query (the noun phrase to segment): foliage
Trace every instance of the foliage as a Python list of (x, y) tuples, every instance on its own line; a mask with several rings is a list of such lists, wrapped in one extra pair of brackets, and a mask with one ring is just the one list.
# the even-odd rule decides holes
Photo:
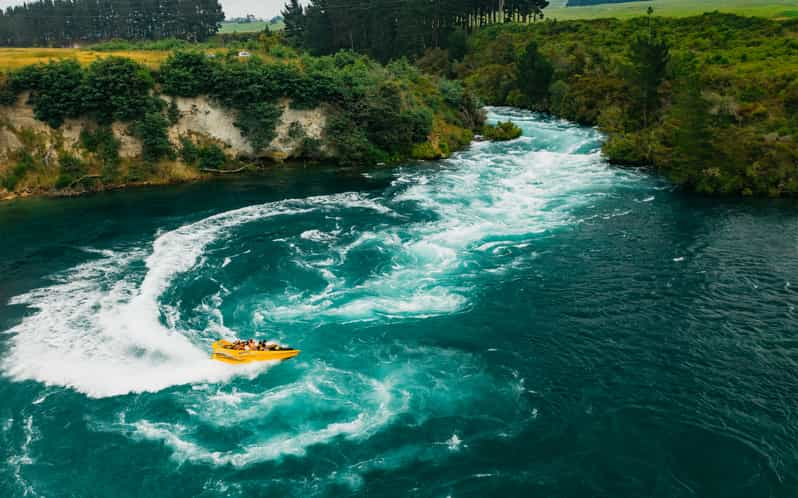
[(217, 144), (211, 144), (198, 149), (198, 166), (202, 169), (218, 170), (226, 163), (227, 159), (222, 149)]
[(193, 41), (201, 41), (216, 33), (224, 16), (221, 6), (217, 0), (187, 0), (163, 2), (132, 2), (128, 0), (75, 0), (65, 1), (37, 0), (10, 7), (4, 11), (0, 10), (0, 44), (12, 46), (49, 46), (117, 39), (132, 40), (155, 40), (173, 37)]
[(101, 123), (110, 123), (114, 121), (131, 121), (141, 118), (157, 104), (150, 97), (149, 93), (153, 86), (154, 82), (149, 70), (129, 59), (116, 57), (111, 57), (93, 62), (88, 68), (84, 85), (81, 90), (83, 94), (85, 112), (93, 116)]
[(499, 122), (495, 125), (486, 124), (483, 128), (482, 135), (486, 138), (493, 141), (507, 141), (516, 139), (522, 135), (522, 130), (512, 122), (508, 121), (509, 122)]
[[(85, 65), (76, 60), (64, 60), (22, 68), (0, 78), (0, 93), (7, 93), (9, 102), (26, 90), (37, 115), (57, 127), (68, 117), (83, 118), (85, 125), (80, 144), (87, 151), (80, 163), (92, 172), (102, 172), (96, 187), (168, 178), (170, 174), (162, 160), (179, 157), (184, 163), (215, 170), (228, 160), (219, 146), (197, 146), (186, 136), (174, 151), (168, 133), (170, 124), (178, 122), (181, 114), (176, 98), (205, 95), (236, 115), (235, 123), (257, 154), (273, 141), (287, 101), (292, 109), (310, 109), (326, 118), (326, 129), (311, 136), (300, 125), (288, 126), (294, 158), (316, 160), (332, 158), (343, 164), (394, 162), (411, 157), (419, 144), (430, 144), (436, 157), (445, 157), (467, 145), (485, 121), (479, 100), (459, 82), (425, 74), (404, 58), (383, 66), (367, 56), (348, 50), (330, 56), (314, 57), (277, 43), (280, 37), (270, 35), (251, 39), (241, 36), (242, 43), (256, 43), (262, 57), (239, 58), (236, 50), (210, 57), (205, 51), (175, 51), (157, 71), (128, 59), (110, 56)], [(114, 133), (121, 121), (142, 144), (142, 156), (120, 158), (121, 143)], [(49, 180), (67, 187), (76, 178), (77, 164), (69, 157)], [(282, 47), (284, 57), (278, 59), (265, 54), (279, 52), (274, 47)]]
[(282, 115), (282, 108), (279, 106), (270, 102), (261, 102), (257, 103), (252, 103), (243, 110), (239, 111), (238, 117), (235, 124), (252, 145), (255, 151), (259, 151), (267, 147), (277, 135), (276, 128)]
[(199, 150), (192, 140), (187, 137), (181, 137), (180, 141), (181, 145), (180, 152), (180, 156), (184, 163), (191, 165), (195, 165), (199, 159)]
[(17, 92), (24, 89), (30, 91), (29, 104), (33, 107), (36, 118), (47, 123), (54, 128), (60, 127), (65, 118), (79, 116), (83, 109), (83, 103), (81, 97), (84, 73), (79, 64), (74, 59), (27, 67), (12, 76), (11, 85)]
[(14, 191), (28, 172), (37, 168), (37, 163), (31, 154), (25, 150), (17, 151), (17, 160), (15, 164), (6, 174), (4, 178), (2, 178), (2, 186), (9, 191)]
[(84, 129), (81, 133), (80, 138), (82, 146), (88, 151), (96, 154), (104, 168), (104, 176), (108, 175), (113, 176), (119, 163), (119, 155), (120, 143), (109, 126), (104, 126), (91, 131)]
[(77, 157), (68, 153), (62, 153), (59, 157), (60, 174), (56, 183), (56, 188), (62, 188), (69, 187), (87, 173), (87, 166)]
[(169, 123), (167, 119), (159, 113), (151, 112), (145, 115), (141, 120), (134, 125), (134, 133), (142, 140), (142, 157), (145, 161), (154, 162), (166, 157), (173, 157), (174, 153), (168, 137), (168, 131)]
[[(607, 136), (603, 153), (616, 163), (654, 166), (678, 184), (703, 193), (777, 196), (798, 194), (798, 84), (798, 52), (794, 48), (798, 24), (714, 13), (690, 18), (672, 19), (651, 16), (622, 21), (610, 19), (591, 21), (545, 22), (527, 26), (508, 25), (487, 27), (473, 34), (468, 55), (454, 69), (469, 89), (490, 105), (527, 105), (590, 126), (597, 125)], [(520, 76), (520, 60), (510, 60), (510, 54), (531, 43), (538, 43), (537, 54), (549, 62), (553, 70), (551, 82), (538, 103), (529, 99), (523, 88), (530, 78)]]
[(210, 59), (204, 53), (179, 51), (172, 54), (160, 68), (159, 77), (163, 92), (168, 95), (186, 97), (195, 97), (207, 91), (207, 79), (214, 71), (214, 66)]
[(402, 1), (378, 0), (361, 4), (358, 8), (354, 8), (349, 0), (311, 0), (304, 11), (292, 0), (283, 12), (286, 19), (286, 32), (292, 42), (305, 48), (316, 54), (330, 54), (342, 49), (356, 50), (370, 55), (383, 62), (403, 56), (414, 56), (422, 53), (429, 48), (451, 48), (450, 57), (454, 60), (460, 60), (465, 54), (465, 33), (488, 25), (512, 21), (524, 23), (542, 18), (542, 11), (550, 3), (546, 0), (450, 0), (444, 3), (431, 3), (426, 0), (408, 0)]
[(537, 104), (547, 97), (550, 84), (551, 84), (554, 70), (552, 64), (538, 52), (538, 45), (536, 41), (532, 40), (527, 45), (517, 64), (519, 90), (525, 95), (531, 104)]

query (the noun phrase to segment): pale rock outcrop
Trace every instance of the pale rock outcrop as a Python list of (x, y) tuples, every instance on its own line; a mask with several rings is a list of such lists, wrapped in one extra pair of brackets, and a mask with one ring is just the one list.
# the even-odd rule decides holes
[(305, 110), (291, 109), (289, 100), (285, 99), (278, 101), (284, 111), (276, 128), (276, 137), (265, 149), (256, 153), (249, 142), (235, 125), (237, 115), (236, 111), (223, 107), (218, 103), (203, 97), (196, 98), (176, 98), (175, 103), (180, 113), (180, 120), (170, 130), (170, 140), (177, 145), (181, 137), (198, 136), (211, 139), (224, 145), (229, 156), (234, 157), (260, 157), (280, 161), (295, 155), (301, 145), (301, 139), (292, 138), (289, 133), (292, 124), (297, 123), (301, 126), (305, 137), (320, 140), (327, 123), (326, 114), (319, 108)]
[[(325, 112), (319, 108), (304, 110), (292, 109), (288, 100), (282, 100), (278, 103), (283, 109), (282, 117), (276, 128), (277, 137), (263, 150), (255, 153), (252, 146), (235, 125), (237, 114), (235, 110), (228, 109), (205, 97), (191, 98), (176, 98), (175, 103), (180, 113), (179, 121), (168, 130), (170, 139), (175, 146), (179, 146), (181, 137), (188, 137), (197, 142), (211, 141), (219, 143), (230, 157), (261, 158), (281, 161), (296, 155), (299, 151), (304, 138), (320, 140), (323, 135), (327, 120)], [(58, 149), (62, 148), (78, 155), (85, 154), (79, 143), (82, 130), (95, 128), (97, 124), (87, 119), (67, 119), (61, 127), (55, 130), (35, 118), (33, 110), (27, 103), (28, 95), (23, 94), (15, 106), (0, 107), (0, 169), (7, 163), (11, 154), (25, 145), (21, 138), (22, 133), (32, 133), (38, 142), (44, 146), (46, 156), (55, 156)], [(142, 146), (140, 140), (131, 134), (128, 123), (114, 123), (112, 129), (120, 144), (119, 155), (124, 159), (134, 159), (141, 156)], [(289, 132), (293, 123), (298, 123), (302, 130), (299, 136), (291, 137)]]

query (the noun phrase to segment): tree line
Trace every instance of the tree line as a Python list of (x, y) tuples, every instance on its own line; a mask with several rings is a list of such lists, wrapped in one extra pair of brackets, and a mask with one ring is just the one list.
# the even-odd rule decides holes
[(224, 20), (224, 14), (218, 0), (40, 0), (8, 8), (4, 11), (0, 10), (0, 46), (64, 46), (115, 39), (136, 40), (153, 40), (167, 38), (175, 38), (193, 41), (203, 41), (217, 32), (220, 22)]
[(465, 34), (477, 28), (493, 24), (508, 22), (533, 22), (543, 17), (543, 10), (550, 3), (545, 0), (312, 0), (304, 6), (297, 0), (290, 0), (283, 11), (286, 38), (293, 44), (317, 54), (329, 54), (341, 49), (349, 49), (365, 52), (380, 60), (388, 60), (399, 56), (419, 54), (430, 48), (447, 47), (451, 45), (464, 45)]

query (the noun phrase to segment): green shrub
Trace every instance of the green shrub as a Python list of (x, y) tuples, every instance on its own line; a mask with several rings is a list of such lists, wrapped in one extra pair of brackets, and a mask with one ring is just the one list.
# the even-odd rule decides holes
[(83, 110), (82, 100), (84, 72), (80, 65), (75, 60), (64, 60), (26, 67), (12, 76), (12, 85), (16, 88), (14, 93), (25, 90), (30, 91), (29, 104), (33, 107), (36, 118), (41, 121), (48, 123), (52, 128), (59, 128), (66, 118), (79, 116)]
[(325, 133), (331, 146), (340, 162), (346, 165), (375, 163), (388, 160), (387, 154), (375, 146), (369, 139), (365, 130), (354, 122), (350, 114), (339, 107), (328, 117), (327, 128)]
[(159, 105), (160, 99), (152, 99), (149, 94), (154, 84), (153, 78), (147, 68), (129, 59), (117, 57), (96, 60), (88, 67), (85, 86), (83, 92), (86, 111), (94, 116), (100, 123), (108, 124), (114, 121), (133, 121), (139, 119)]
[(299, 140), (303, 139), (306, 135), (305, 131), (301, 123), (297, 121), (293, 121), (295, 122), (290, 123), (288, 130), (288, 137), (294, 140)]
[(412, 149), (411, 156), (413, 159), (422, 160), (432, 160), (441, 158), (441, 153), (435, 149), (432, 143), (428, 142), (422, 142), (424, 143), (415, 144)]
[(298, 152), (299, 157), (315, 161), (323, 159), (324, 155), (322, 148), (322, 142), (317, 139), (309, 137), (304, 137), (301, 142)]
[(77, 157), (68, 153), (62, 153), (59, 158), (60, 173), (56, 183), (56, 188), (63, 188), (68, 187), (87, 173), (87, 166)]
[(104, 176), (111, 171), (115, 172), (119, 162), (119, 155), (120, 143), (109, 126), (102, 126), (93, 131), (83, 130), (80, 136), (82, 146), (88, 151), (96, 154), (101, 161), (104, 167)]
[(168, 120), (159, 113), (147, 113), (141, 121), (137, 122), (134, 126), (134, 133), (142, 140), (142, 157), (145, 161), (154, 162), (166, 157), (175, 157), (167, 132), (169, 125)]
[(167, 117), (171, 125), (174, 125), (178, 123), (181, 117), (181, 113), (174, 99), (171, 100), (167, 109)]
[(465, 95), (465, 90), (461, 82), (442, 78), (439, 81), (439, 90), (446, 103), (453, 106), (458, 107), (462, 105)]
[(195, 165), (199, 159), (199, 150), (192, 140), (187, 137), (183, 137), (180, 139), (181, 143), (180, 156), (184, 163), (191, 165)]
[(522, 130), (512, 122), (508, 121), (509, 122), (499, 122), (495, 125), (486, 124), (483, 128), (482, 135), (486, 138), (493, 141), (507, 141), (515, 139), (522, 135)]
[(159, 77), (164, 93), (171, 96), (192, 97), (207, 93), (210, 88), (209, 84), (213, 75), (218, 69), (218, 64), (209, 59), (205, 53), (199, 52), (181, 52), (174, 52), (160, 68)]
[(202, 169), (208, 169), (217, 170), (222, 168), (226, 164), (227, 160), (226, 156), (221, 148), (215, 144), (210, 144), (210, 145), (200, 148), (198, 154), (199, 167)]
[(2, 184), (9, 191), (14, 191), (29, 171), (31, 171), (37, 168), (37, 164), (33, 157), (29, 152), (23, 150), (18, 152), (18, 157), (14, 166), (7, 172)]
[(261, 102), (259, 103), (254, 103), (243, 110), (240, 110), (235, 124), (249, 141), (253, 148), (256, 152), (260, 151), (268, 146), (277, 135), (276, 128), (282, 114), (282, 108), (271, 102)]

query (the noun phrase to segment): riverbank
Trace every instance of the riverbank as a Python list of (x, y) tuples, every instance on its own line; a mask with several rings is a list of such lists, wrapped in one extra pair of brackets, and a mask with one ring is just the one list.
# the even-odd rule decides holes
[(418, 64), (430, 73), (455, 75), (488, 104), (522, 107), (544, 111), (569, 120), (599, 128), (608, 138), (602, 150), (613, 163), (652, 166), (676, 184), (701, 194), (774, 197), (798, 195), (798, 23), (715, 13), (686, 18), (644, 17), (625, 20), (547, 21), (525, 26), (513, 24), (485, 27), (471, 36), (466, 56), (460, 61), (430, 51)]
[(484, 117), (475, 98), (457, 82), (423, 74), (404, 60), (383, 66), (366, 57), (346, 52), (327, 57), (312, 57), (289, 52), (282, 58), (265, 61), (253, 56), (240, 57), (234, 52), (218, 58), (199, 51), (173, 53), (155, 72), (127, 58), (111, 57), (98, 60), (85, 67), (72, 59), (25, 67), (0, 77), (0, 197), (48, 193), (67, 194), (143, 184), (160, 184), (196, 180), (206, 172), (223, 172), (247, 169), (257, 162), (332, 161), (343, 165), (362, 164), (392, 164), (407, 160), (444, 158), (467, 146), (482, 128)]

